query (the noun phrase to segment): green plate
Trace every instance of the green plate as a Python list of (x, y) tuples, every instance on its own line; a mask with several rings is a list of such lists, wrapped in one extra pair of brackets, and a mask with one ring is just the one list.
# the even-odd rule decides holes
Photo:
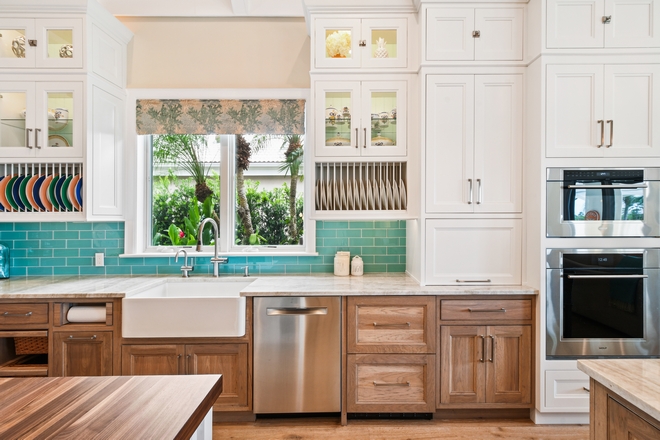
[(26, 211), (32, 211), (32, 205), (27, 197), (26, 190), (27, 185), (29, 181), (32, 177), (32, 175), (26, 175), (25, 177), (20, 184), (19, 188), (19, 192), (20, 198), (22, 202), (25, 206), (26, 207)]
[(17, 180), (18, 176), (13, 176), (7, 185), (5, 192), (5, 193), (7, 200), (14, 210), (18, 210), (18, 206), (14, 200), (13, 197), (12, 192), (12, 188), (15, 181)]
[(64, 182), (61, 187), (61, 198), (62, 202), (65, 206), (67, 211), (73, 211), (73, 206), (68, 197), (68, 189), (70, 184), (73, 177), (73, 175), (69, 175)]
[(48, 198), (50, 202), (53, 206), (54, 211), (58, 211), (60, 210), (60, 206), (55, 195), (55, 187), (60, 177), (61, 176), (55, 175), (52, 180), (49, 186), (48, 191)]

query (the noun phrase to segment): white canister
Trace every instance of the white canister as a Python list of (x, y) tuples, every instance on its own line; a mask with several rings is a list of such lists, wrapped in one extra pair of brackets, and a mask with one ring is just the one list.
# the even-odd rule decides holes
[(339, 276), (348, 276), (350, 271), (350, 252), (346, 251), (338, 251), (334, 258), (334, 275)]
[(364, 272), (363, 265), (363, 260), (358, 256), (354, 256), (351, 262), (351, 274), (355, 276), (362, 276)]

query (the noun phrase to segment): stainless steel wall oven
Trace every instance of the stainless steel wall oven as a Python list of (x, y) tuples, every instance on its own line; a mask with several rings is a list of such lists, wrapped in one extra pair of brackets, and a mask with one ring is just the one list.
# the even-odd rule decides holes
[(548, 249), (546, 256), (546, 355), (548, 359), (570, 359), (590, 357), (660, 357), (660, 248), (646, 249)]
[(624, 169), (547, 168), (547, 237), (660, 237), (660, 168)]

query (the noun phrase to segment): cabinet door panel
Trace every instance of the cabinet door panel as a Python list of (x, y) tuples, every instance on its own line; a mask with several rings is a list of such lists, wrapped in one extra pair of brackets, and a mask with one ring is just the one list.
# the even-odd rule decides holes
[(490, 403), (515, 403), (526, 404), (531, 402), (531, 326), (490, 326), (487, 330), (488, 337), (487, 346), (490, 351), (487, 355), (486, 372), (486, 401)]
[(475, 30), (480, 31), (480, 37), (475, 39), (474, 43), (475, 51), (474, 60), (522, 60), (523, 54), (523, 8), (500, 8), (498, 9), (475, 9)]
[(430, 61), (457, 60), (473, 60), (475, 43), (471, 32), (475, 30), (474, 15), (474, 8), (434, 8), (427, 10), (426, 27), (426, 59)]
[[(82, 68), (84, 51), (83, 44), (82, 19), (36, 19), (36, 39), (38, 40), (36, 62), (36, 67), (47, 68)], [(62, 55), (62, 48), (66, 45), (70, 45), (72, 49), (67, 54)]]
[[(317, 68), (344, 68), (359, 67), (361, 62), (360, 49), (358, 45), (360, 38), (360, 33), (361, 19), (314, 19), (314, 42), (315, 64)], [(332, 48), (338, 45), (332, 42), (342, 40), (337, 37), (343, 33), (350, 35), (350, 50), (342, 56), (331, 53)], [(328, 40), (330, 36), (330, 44), (326, 44)]]
[(183, 374), (185, 370), (183, 359), (184, 345), (122, 345), (122, 375), (176, 375)]
[[(36, 127), (41, 130), (36, 135), (35, 150), (37, 156), (46, 157), (83, 157), (83, 134), (82, 126), (84, 118), (83, 97), (83, 82), (36, 82), (36, 106), (37, 112)], [(68, 113), (60, 119), (53, 119), (49, 113), (49, 109), (59, 110), (60, 107)]]
[(474, 144), (475, 212), (521, 212), (522, 198), (522, 115), (523, 101), (522, 90), (523, 84), (521, 75), (476, 75), (475, 80), (475, 131)]
[(35, 19), (0, 18), (0, 33), (3, 37), (3, 44), (0, 44), (0, 67), (25, 68), (34, 67), (37, 51), (27, 43), (27, 39), (34, 39), (36, 34), (35, 29)]
[(548, 0), (547, 5), (547, 48), (598, 48), (603, 47), (603, 38), (604, 28), (602, 22), (602, 16), (604, 9), (604, 0)]
[(53, 337), (54, 342), (53, 359), (53, 376), (103, 376), (112, 375), (112, 332), (54, 332)]
[[(360, 154), (364, 156), (402, 156), (406, 154), (406, 134), (407, 116), (406, 81), (369, 81), (362, 83), (361, 88), (362, 114), (360, 131), (359, 136)], [(396, 120), (390, 120), (388, 115), (392, 115), (392, 112), (396, 113)]]
[(603, 155), (603, 143), (601, 139), (601, 126), (598, 121), (603, 119), (603, 65), (547, 65), (547, 72), (546, 157), (598, 157)]
[(605, 65), (605, 91), (604, 114), (605, 120), (613, 120), (613, 127), (606, 122), (606, 145), (613, 145), (605, 150), (605, 154), (620, 157), (655, 157), (660, 156), (660, 142), (654, 134), (654, 128), (660, 127), (660, 93), (658, 89), (660, 85), (660, 65)]
[(660, 7), (657, 1), (651, 0), (605, 0), (605, 16), (611, 16), (611, 22), (604, 26), (605, 47), (627, 47), (631, 48), (654, 47), (660, 47)]
[(426, 211), (430, 213), (453, 212), (473, 212), (473, 200), (472, 191), (475, 183), (473, 179), (474, 129), (474, 75), (429, 75), (427, 79), (426, 154)]
[[(362, 67), (377, 68), (403, 68), (407, 66), (407, 18), (391, 18), (389, 19), (379, 18), (377, 19), (362, 19), (361, 39), (365, 41), (367, 47), (360, 47), (359, 50), (362, 60)], [(386, 44), (387, 56), (377, 53), (377, 43), (379, 38), (383, 38)]]
[[(318, 81), (315, 88), (315, 108), (316, 156), (340, 156), (347, 157), (360, 155), (360, 149), (358, 143), (358, 136), (360, 129), (360, 119), (363, 111), (360, 107), (360, 82), (340, 81)], [(351, 116), (343, 117), (344, 107), (349, 112)]]
[(607, 416), (608, 438), (611, 440), (654, 440), (660, 438), (660, 429), (646, 421), (622, 405), (611, 397), (607, 398)]
[(441, 343), (440, 347), (441, 359), (441, 368), (439, 372), (440, 380), (440, 403), (444, 404), (461, 403), (481, 403), (485, 401), (485, 394), (483, 385), (485, 377), (485, 345), (484, 340), (485, 336), (485, 327), (469, 326), (442, 326), (441, 331)]

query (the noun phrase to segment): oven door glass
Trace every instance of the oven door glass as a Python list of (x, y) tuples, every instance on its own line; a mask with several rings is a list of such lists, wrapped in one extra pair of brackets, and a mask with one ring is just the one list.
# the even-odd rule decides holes
[(646, 184), (642, 182), (637, 183), (579, 182), (565, 182), (564, 195), (563, 218), (568, 221), (610, 221), (614, 220), (625, 221), (644, 221), (644, 208)]

